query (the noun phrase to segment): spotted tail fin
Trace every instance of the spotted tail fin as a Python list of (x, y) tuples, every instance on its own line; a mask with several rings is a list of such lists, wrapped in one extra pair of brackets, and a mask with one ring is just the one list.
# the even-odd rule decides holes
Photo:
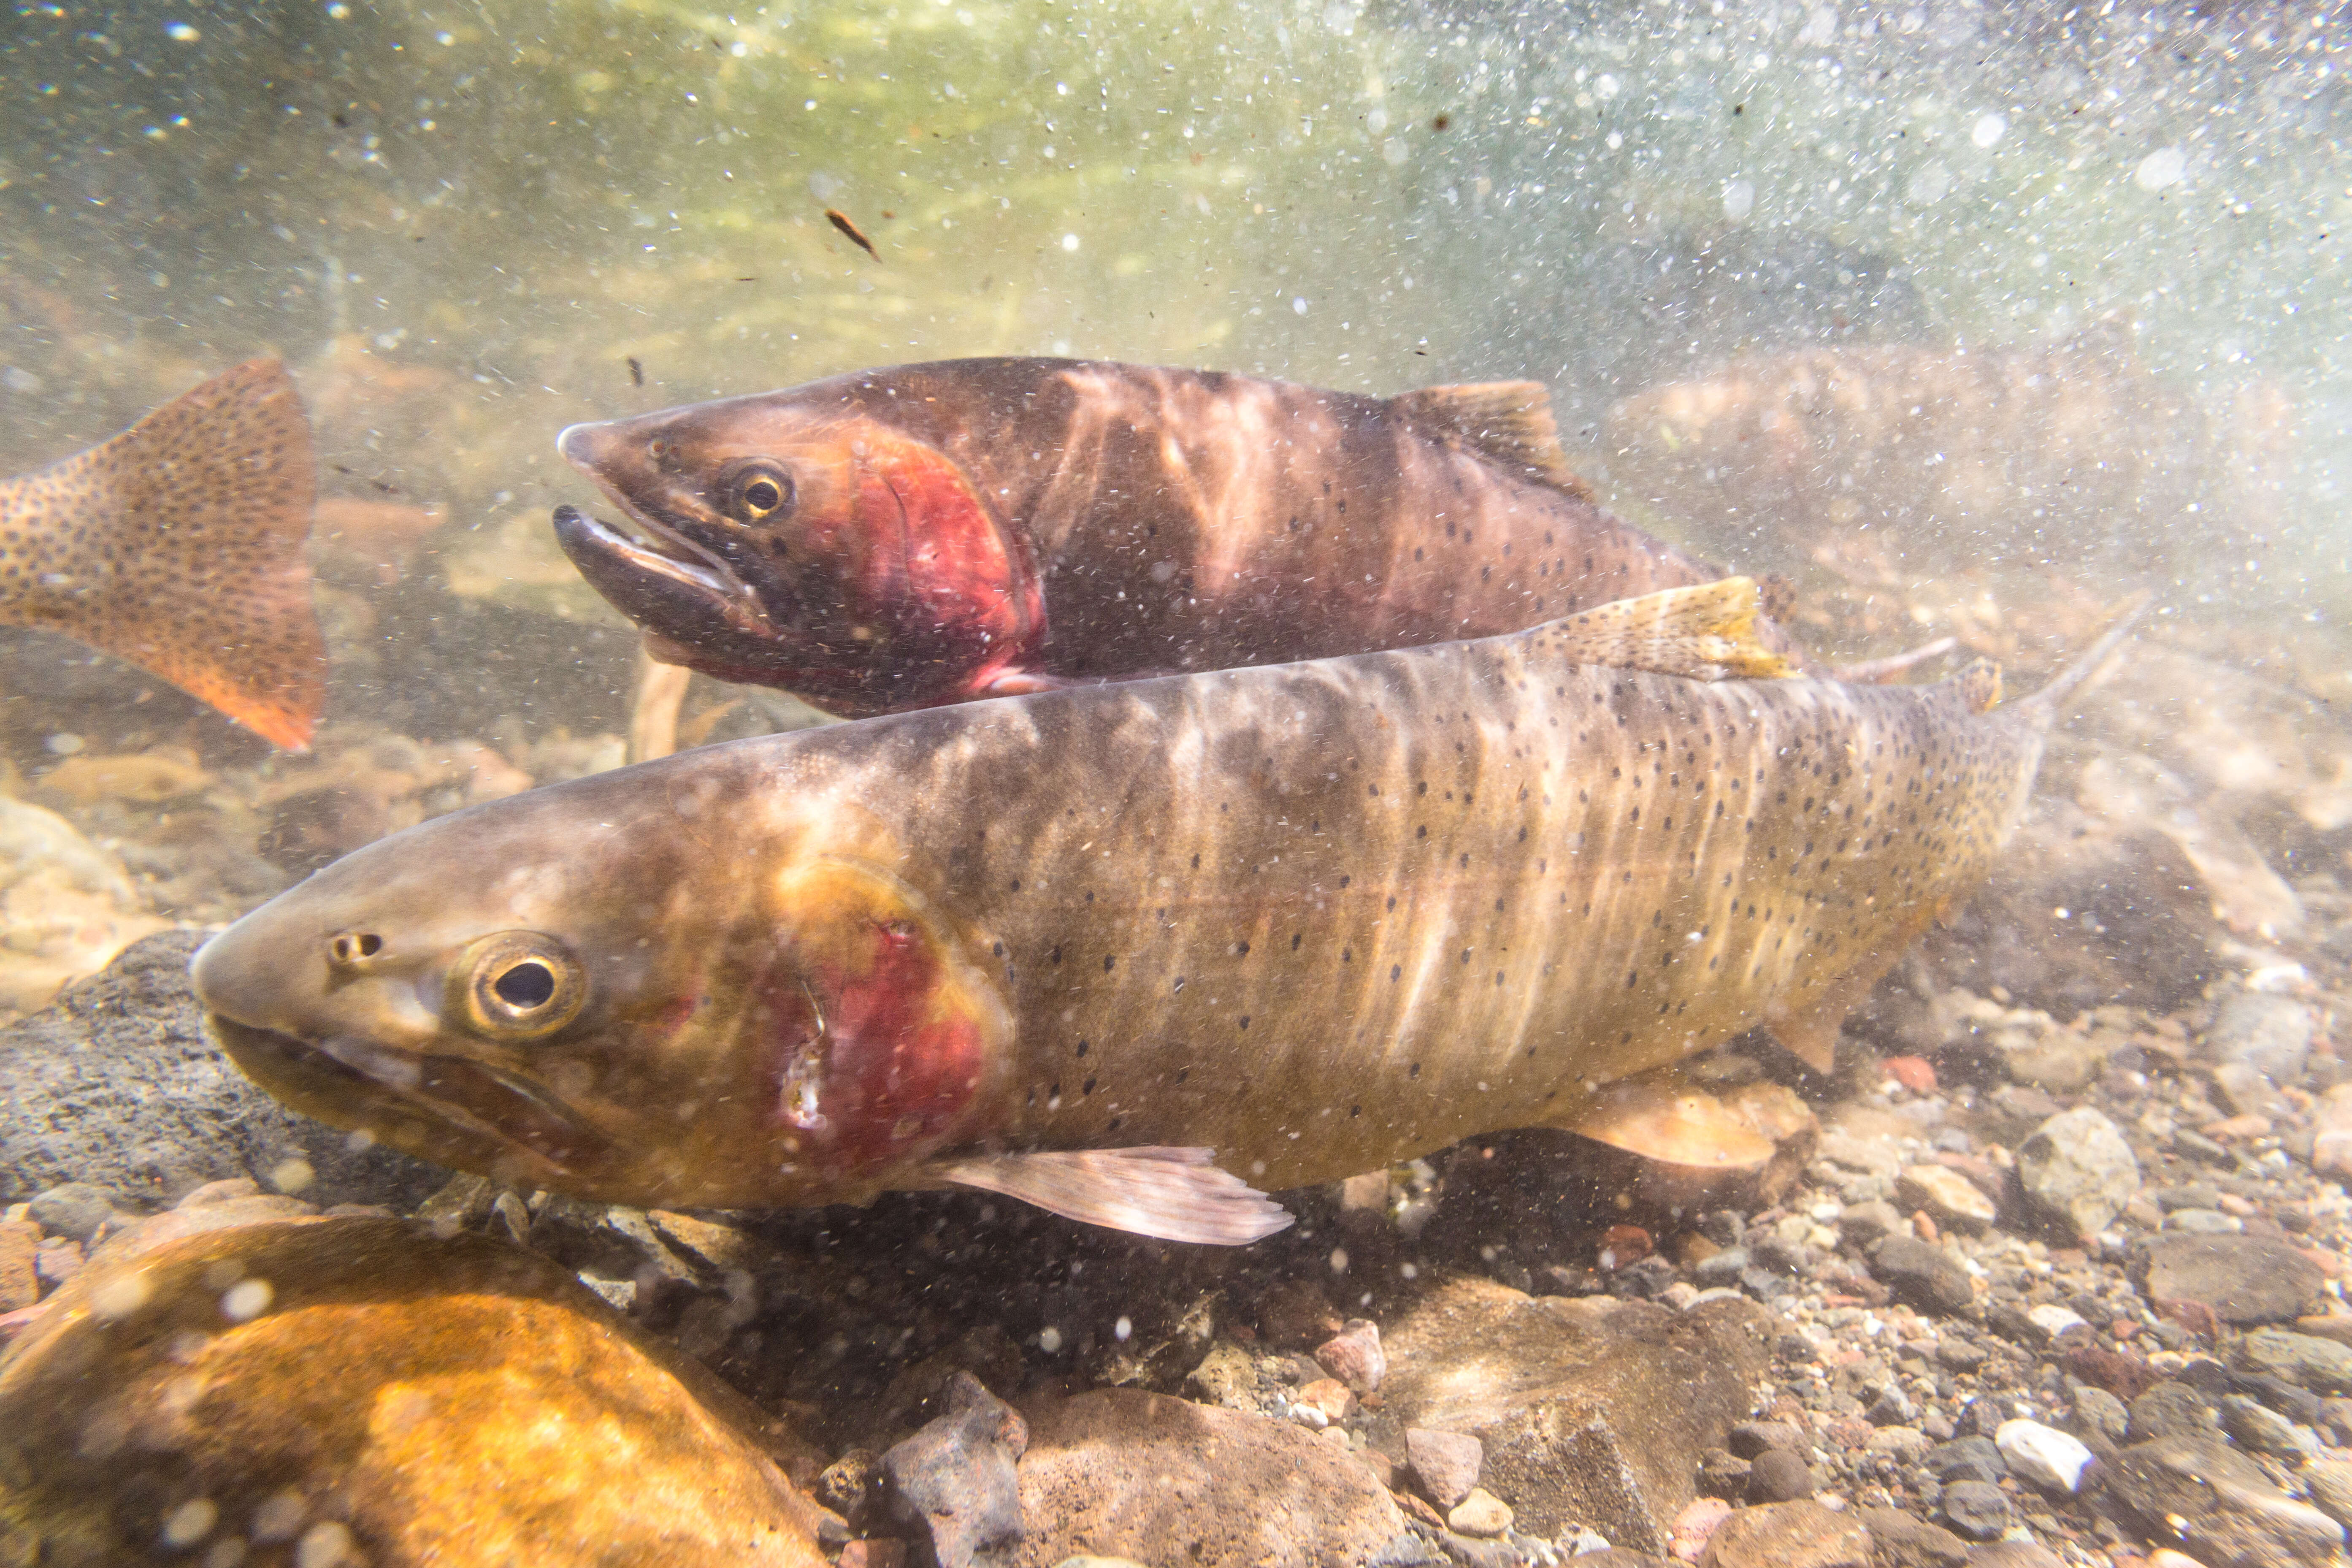
[(199, 385), (112, 439), (38, 471), (0, 482), (0, 622), (61, 632), (165, 679), (284, 748), (306, 747), (324, 698), (325, 656), (303, 552), (314, 509), (316, 480), (308, 421), (290, 379), (276, 360), (245, 363)]

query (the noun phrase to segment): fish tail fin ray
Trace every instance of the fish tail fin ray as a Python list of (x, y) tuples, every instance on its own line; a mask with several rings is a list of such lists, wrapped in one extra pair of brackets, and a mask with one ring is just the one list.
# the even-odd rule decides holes
[(1403, 395), (1391, 404), (1411, 423), (1433, 438), (1464, 446), (1507, 467), (1519, 468), (1578, 500), (1593, 500), (1591, 487), (1570, 468), (1559, 441), (1547, 388), (1540, 383), (1528, 381), (1432, 386)]
[(2039, 690), (2016, 704), (2013, 710), (2038, 729), (2047, 730), (2066, 700), (2104, 669), (2114, 654), (2133, 633), (2154, 602), (2151, 595), (2143, 594), (2127, 603), (2116, 620), (2095, 643)]
[(1707, 583), (1670, 589), (1612, 603), (1538, 627), (1528, 635), (1572, 663), (1643, 670), (1703, 680), (1780, 678), (1796, 674), (1795, 667), (1763, 643), (1755, 631), (1761, 600), (1757, 582), (1748, 576), (1730, 576)]
[(1774, 1152), (1774, 1142), (1719, 1099), (1695, 1089), (1670, 1072), (1650, 1074), (1608, 1086), (1564, 1127), (1578, 1134), (1661, 1163), (1716, 1170), (1751, 1169), (1768, 1163)]
[(234, 367), (189, 391), (112, 439), (0, 489), (0, 518), (50, 541), (38, 558), (39, 581), (22, 594), (0, 595), (0, 619), (64, 633), (167, 679), (283, 748), (305, 749), (324, 699), (326, 650), (311, 603), (304, 549), (314, 510), (316, 480), (309, 424), (294, 385), (278, 361), (262, 358)]
[(1119, 1149), (1041, 1152), (984, 1155), (944, 1161), (926, 1173), (938, 1182), (985, 1190), (1023, 1201), (1070, 1219), (1160, 1239), (1210, 1245), (1246, 1245), (1291, 1226), (1295, 1217), (1255, 1188), (1210, 1163), (1213, 1151), (1202, 1148), (1151, 1146)]

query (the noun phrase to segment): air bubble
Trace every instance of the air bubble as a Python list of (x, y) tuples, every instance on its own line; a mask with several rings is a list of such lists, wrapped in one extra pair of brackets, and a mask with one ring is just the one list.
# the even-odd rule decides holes
[(153, 1286), (148, 1272), (142, 1269), (109, 1278), (95, 1286), (90, 1294), (89, 1304), (93, 1316), (102, 1321), (112, 1321), (129, 1317), (145, 1306), (152, 1297)]
[(247, 1322), (268, 1310), (275, 1293), (267, 1280), (247, 1279), (230, 1288), (221, 1296), (221, 1311), (234, 1322)]
[(166, 1517), (161, 1534), (162, 1542), (170, 1549), (184, 1549), (197, 1543), (209, 1535), (218, 1519), (218, 1506), (207, 1498), (197, 1498), (182, 1504)]
[(2186, 174), (2186, 154), (2178, 147), (2166, 147), (2149, 154), (2137, 164), (2134, 176), (2136, 183), (2143, 189), (2153, 192), (2165, 189), (2181, 182)]

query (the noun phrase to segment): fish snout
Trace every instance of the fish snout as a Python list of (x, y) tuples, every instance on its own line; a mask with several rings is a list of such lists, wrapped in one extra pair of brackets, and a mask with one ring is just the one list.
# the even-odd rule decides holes
[(283, 1028), (296, 1009), (291, 994), (298, 973), (323, 973), (315, 953), (298, 950), (286, 938), (291, 933), (257, 931), (251, 915), (208, 939), (191, 961), (191, 978), (198, 1002), (206, 1013), (254, 1026)]
[[(200, 1006), (218, 1019), (308, 1039), (361, 1022), (380, 1026), (387, 1010), (412, 1025), (408, 981), (415, 979), (417, 963), (382, 923), (323, 921), (279, 900), (255, 910), (204, 943), (191, 962), (191, 979)], [(395, 1004), (387, 1009), (383, 984), (368, 982), (391, 982)]]
[(556, 443), (559, 454), (582, 472), (595, 477), (614, 453), (619, 440), (616, 426), (609, 422), (589, 422), (571, 425), (559, 433)]

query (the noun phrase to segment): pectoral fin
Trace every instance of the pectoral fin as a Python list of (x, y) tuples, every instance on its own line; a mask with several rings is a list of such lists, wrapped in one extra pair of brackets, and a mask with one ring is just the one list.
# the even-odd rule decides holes
[(1796, 673), (1792, 666), (1757, 637), (1754, 626), (1761, 605), (1757, 583), (1747, 576), (1730, 576), (1710, 583), (1672, 589), (1615, 602), (1542, 626), (1527, 634), (1541, 646), (1576, 664), (1644, 670), (1705, 680), (1732, 678), (1780, 678)]
[(1210, 1163), (1213, 1152), (1203, 1148), (1155, 1146), (1108, 1150), (1040, 1152), (975, 1156), (940, 1162), (928, 1171), (938, 1181), (998, 1193), (1081, 1222), (1163, 1239), (1210, 1245), (1246, 1245), (1291, 1226), (1294, 1216), (1267, 1197)]
[(1669, 1164), (1719, 1170), (1754, 1168), (1769, 1162), (1775, 1144), (1747, 1120), (1712, 1096), (1692, 1089), (1670, 1076), (1653, 1075), (1609, 1086), (1568, 1129), (1581, 1135), (1645, 1158)]

